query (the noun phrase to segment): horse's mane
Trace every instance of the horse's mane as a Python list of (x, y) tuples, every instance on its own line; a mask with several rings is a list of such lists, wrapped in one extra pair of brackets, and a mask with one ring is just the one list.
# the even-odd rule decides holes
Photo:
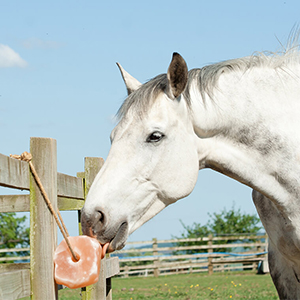
[[(286, 68), (291, 64), (300, 63), (300, 53), (298, 47), (293, 47), (283, 52), (279, 52), (275, 53), (271, 52), (265, 53), (267, 52), (254, 53), (253, 55), (246, 57), (229, 60), (206, 66), (200, 69), (191, 70), (189, 76), (190, 82), (195, 79), (197, 79), (198, 85), (199, 90), (204, 101), (207, 94), (213, 99), (213, 90), (217, 87), (217, 83), (219, 79), (222, 74), (230, 72), (239, 71), (243, 73), (252, 69), (259, 67), (267, 67), (272, 68), (277, 70)], [(186, 97), (188, 97), (188, 88)]]
[[(280, 52), (265, 52), (255, 53), (251, 56), (229, 60), (205, 66), (205, 67), (197, 69), (193, 69), (189, 71), (188, 82), (187, 86), (183, 94), (188, 106), (190, 106), (190, 98), (189, 89), (192, 81), (196, 80), (196, 81), (203, 100), (204, 102), (208, 94), (208, 96), (213, 100), (213, 95), (219, 79), (222, 74), (235, 71), (245, 72), (257, 67), (267, 67), (277, 69), (284, 69), (295, 63), (300, 63), (300, 54), (298, 40), (300, 31), (298, 31), (290, 40), (287, 48)], [(117, 114), (118, 118), (120, 119), (128, 112), (130, 108), (133, 108), (135, 113), (142, 115), (147, 112), (148, 108), (153, 104), (159, 93), (163, 92), (166, 88), (168, 83), (167, 78), (167, 74), (160, 74), (144, 84), (137, 90), (128, 96), (126, 100), (124, 101)]]

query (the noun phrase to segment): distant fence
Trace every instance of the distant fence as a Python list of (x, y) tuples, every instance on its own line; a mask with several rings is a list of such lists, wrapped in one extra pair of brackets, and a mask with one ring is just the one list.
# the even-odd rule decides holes
[[(47, 207), (34, 179), (29, 171), (29, 167), (27, 162), (16, 160), (0, 153), (0, 186), (16, 189), (30, 191), (29, 195), (0, 195), (0, 212), (30, 212), (30, 249), (30, 257), (22, 257), (22, 259), (30, 259), (30, 263), (0, 263), (0, 300), (18, 299), (24, 297), (31, 296), (31, 299), (46, 300), (58, 299), (57, 285), (55, 284), (53, 276), (54, 272), (53, 256), (57, 245), (57, 227), (53, 217)], [(76, 210), (80, 215), (80, 210), (84, 204), (84, 200), (95, 176), (103, 165), (103, 158), (85, 158), (85, 171), (77, 174), (78, 178), (57, 172), (57, 160), (56, 141), (48, 138), (30, 138), (30, 151), (33, 157), (32, 161), (38, 173), (51, 202), (54, 207), (60, 210)], [(82, 289), (82, 299), (107, 300), (112, 299), (111, 286), (111, 277), (119, 273), (118, 257), (106, 258), (102, 260), (99, 280), (97, 284)], [(14, 252), (19, 250), (13, 248)], [(15, 261), (18, 259), (10, 259)]]
[[(268, 272), (267, 257), (267, 235), (257, 236), (244, 235), (242, 236), (225, 236), (214, 237), (212, 236), (200, 238), (163, 240), (158, 241), (154, 238), (152, 241), (138, 242), (130, 242), (126, 244), (133, 247), (128, 249), (118, 251), (116, 255), (118, 255), (120, 260), (120, 272), (119, 276), (125, 277), (132, 276), (150, 276), (169, 275), (182, 273), (208, 272), (209, 276), (214, 272), (222, 272), (226, 270), (247, 269), (255, 269), (261, 261), (264, 265), (264, 271)], [(226, 248), (234, 249), (232, 253), (218, 252), (216, 251)], [(177, 246), (179, 242), (180, 244), (188, 242), (193, 242), (193, 246)], [(193, 250), (194, 254), (186, 254), (188, 250)]]

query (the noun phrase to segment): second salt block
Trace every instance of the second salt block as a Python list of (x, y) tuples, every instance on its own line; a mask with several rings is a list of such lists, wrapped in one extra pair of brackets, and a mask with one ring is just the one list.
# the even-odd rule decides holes
[(57, 284), (61, 284), (73, 289), (87, 286), (97, 282), (99, 276), (101, 259), (104, 257), (106, 249), (108, 245), (105, 245), (103, 250), (99, 242), (94, 238), (86, 236), (68, 237), (73, 250), (76, 254), (78, 261), (74, 259), (69, 249), (65, 240), (63, 240), (57, 248), (54, 255), (55, 271), (55, 280)]

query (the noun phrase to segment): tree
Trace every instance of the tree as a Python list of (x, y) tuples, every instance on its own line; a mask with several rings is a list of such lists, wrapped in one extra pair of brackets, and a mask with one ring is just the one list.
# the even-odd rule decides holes
[[(259, 219), (256, 214), (243, 214), (240, 209), (235, 210), (234, 206), (228, 211), (224, 208), (221, 213), (217, 213), (209, 214), (211, 218), (208, 222), (208, 227), (210, 228), (213, 235), (218, 236), (222, 235), (224, 236), (245, 234), (246, 235), (257, 235), (262, 227)], [(226, 240), (224, 241), (217, 241), (216, 244), (233, 243), (237, 242), (233, 240)], [(231, 248), (220, 248), (217, 252), (226, 252), (231, 251)], [(245, 239), (244, 242), (249, 242), (254, 240), (249, 239)]]
[[(21, 248), (29, 246), (29, 228), (24, 225), (26, 220), (26, 216), (20, 217), (16, 217), (16, 213), (0, 213), (0, 249), (11, 249), (19, 247)], [(13, 252), (4, 253), (0, 253), (0, 257), (12, 257), (17, 255)], [(18, 252), (18, 256), (23, 256), (28, 255), (29, 251), (21, 251), (23, 252)]]
[(260, 223), (260, 219), (258, 218), (256, 214), (250, 215), (252, 214), (243, 214), (240, 209), (235, 210), (234, 205), (228, 212), (225, 207), (220, 213), (207, 214), (210, 216), (211, 220), (209, 220), (207, 225), (213, 235), (228, 235), (241, 234), (245, 233), (246, 234), (257, 234), (262, 227)]
[[(185, 230), (185, 232), (181, 234), (181, 238), (197, 238), (206, 237), (210, 234), (214, 236), (227, 236), (231, 235), (244, 234), (257, 235), (262, 228), (260, 221), (256, 214), (243, 214), (240, 209), (236, 210), (233, 204), (233, 206), (228, 212), (225, 208), (219, 213), (208, 214), (210, 219), (205, 226), (194, 222), (192, 226), (188, 226), (181, 222)], [(179, 242), (176, 246), (187, 246), (207, 244), (206, 242)], [(199, 251), (201, 250), (189, 250), (184, 253), (190, 254), (198, 252), (207, 252), (206, 248), (205, 250)], [(232, 250), (229, 248), (221, 248), (214, 251), (221, 252), (227, 252)], [(216, 244), (232, 243), (232, 240), (226, 240), (224, 241), (216, 241), (215, 245)], [(251, 241), (251, 239), (246, 239), (247, 241)]]
[[(173, 237), (177, 239), (196, 238), (200, 238), (207, 237), (211, 232), (207, 225), (202, 225), (199, 223), (194, 223), (190, 226), (186, 225), (180, 220), (181, 223), (185, 231), (185, 232), (181, 234), (181, 237)], [(207, 245), (207, 242), (198, 241), (196, 242), (178, 242), (177, 241), (176, 246), (180, 247), (181, 246), (186, 246), (203, 245)], [(196, 250), (190, 249), (192, 250), (175, 251), (174, 254), (191, 254), (201, 252), (206, 252), (206, 250)]]

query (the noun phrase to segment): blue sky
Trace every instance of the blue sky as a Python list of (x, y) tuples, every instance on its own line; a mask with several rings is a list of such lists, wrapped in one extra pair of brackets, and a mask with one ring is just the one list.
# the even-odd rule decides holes
[[(109, 135), (114, 126), (113, 117), (126, 96), (126, 90), (115, 63), (120, 62), (125, 69), (142, 82), (166, 71), (173, 52), (179, 52), (185, 59), (190, 69), (225, 60), (250, 55), (257, 51), (275, 51), (280, 49), (280, 43), (285, 44), (294, 25), (299, 23), (300, 1), (275, 1), (204, 1), (200, 0), (190, 1), (55, 1), (2, 1), (0, 16), (0, 153), (7, 155), (29, 150), (29, 139), (33, 136), (55, 138), (58, 146), (58, 171), (72, 175), (83, 170), (84, 156), (107, 156), (110, 146)], [(194, 221), (203, 224), (208, 220), (208, 212), (217, 212), (224, 208), (230, 209), (233, 204), (247, 213), (256, 213), (251, 198), (251, 189), (210, 170), (204, 170), (199, 173), (198, 183), (190, 196), (169, 207), (134, 233), (129, 240), (148, 240), (154, 237), (161, 239), (179, 236), (183, 229), (179, 220), (190, 226)], [(64, 216), (71, 234), (76, 235), (76, 216), (67, 212)], [(7, 193), (7, 189), (0, 189), (1, 194)]]

